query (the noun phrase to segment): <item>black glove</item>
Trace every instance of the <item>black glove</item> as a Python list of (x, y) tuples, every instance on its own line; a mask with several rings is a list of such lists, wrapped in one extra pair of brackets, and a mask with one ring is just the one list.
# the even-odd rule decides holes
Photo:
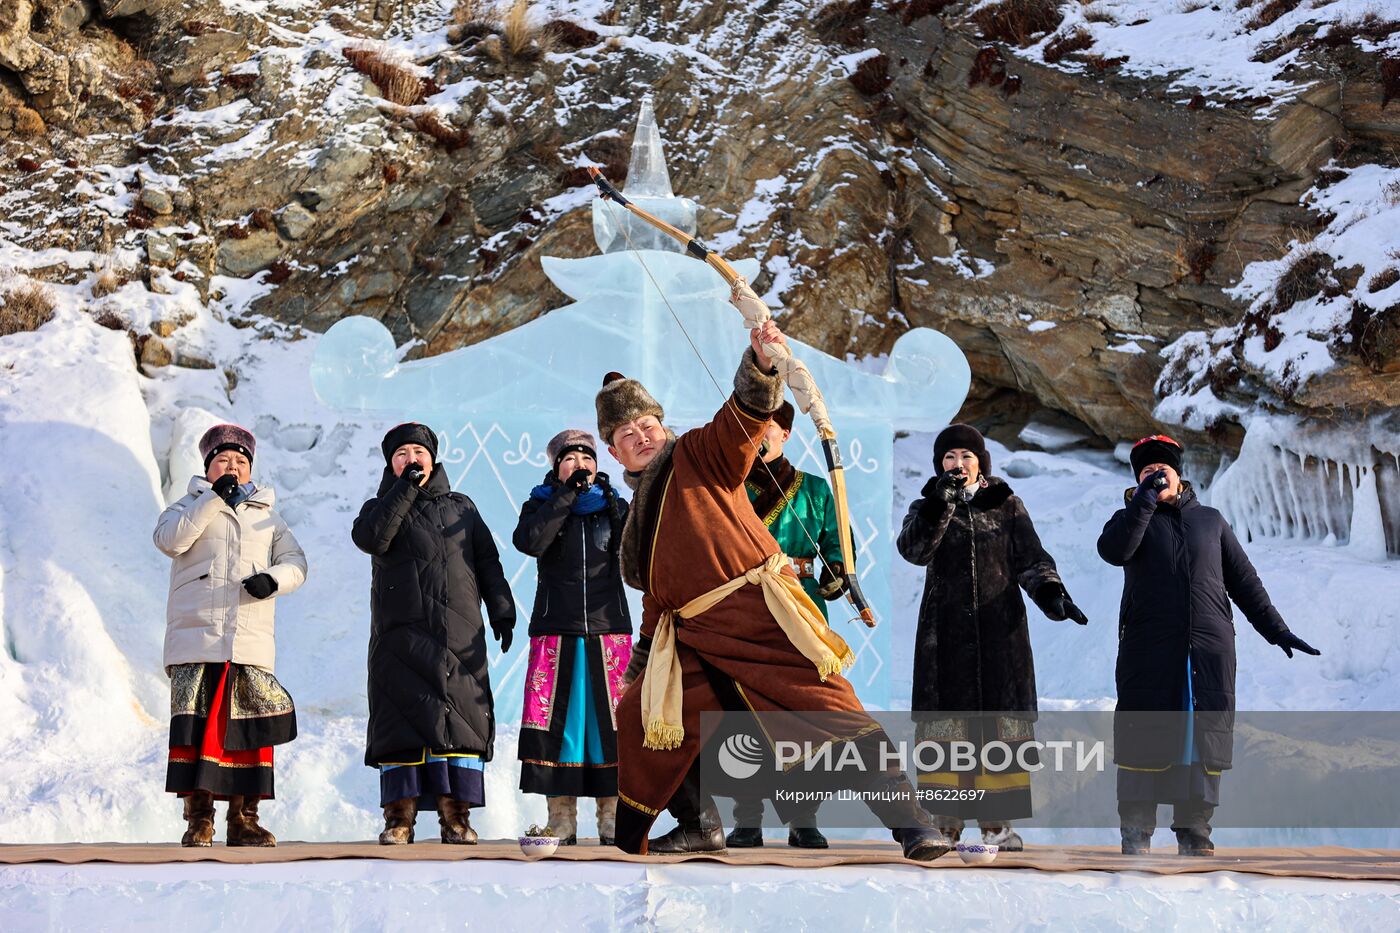
[(513, 626), (509, 626), (492, 624), (491, 627), (494, 637), (500, 644), (501, 652), (504, 653), (508, 652), (513, 642)]
[(1288, 630), (1285, 630), (1274, 639), (1273, 643), (1282, 649), (1289, 658), (1293, 658), (1293, 648), (1304, 653), (1315, 656), (1320, 655), (1320, 651), (1314, 648)]
[(242, 581), (243, 588), (252, 596), (257, 599), (266, 599), (278, 590), (278, 585), (276, 580), (265, 571), (254, 575)]
[(1167, 475), (1165, 471), (1159, 470), (1150, 474), (1142, 480), (1132, 498), (1147, 506), (1155, 508), (1160, 494), (1167, 486)]
[(234, 474), (225, 473), (213, 482), (212, 487), (214, 493), (227, 502), (235, 494), (238, 489), (239, 485), (237, 478)]
[(590, 485), (590, 471), (584, 468), (579, 468), (574, 471), (565, 482), (566, 486), (581, 494), (587, 491)]
[(1051, 621), (1061, 621), (1069, 619), (1081, 625), (1087, 624), (1088, 620), (1081, 610), (1073, 603), (1063, 585), (1059, 583), (1047, 583), (1038, 588), (1033, 595), (1034, 602)]
[(931, 481), (933, 485), (932, 493), (948, 503), (954, 502), (965, 483), (967, 478), (967, 473), (959, 467), (939, 475), (936, 479)]
[(846, 592), (847, 586), (844, 567), (841, 561), (834, 561), (823, 567), (818, 582), (818, 593), (825, 601), (832, 601), (838, 599)]
[(404, 468), (401, 474), (401, 478), (409, 482), (412, 487), (418, 487), (424, 477), (424, 472), (421, 466), (416, 462), (409, 462)]

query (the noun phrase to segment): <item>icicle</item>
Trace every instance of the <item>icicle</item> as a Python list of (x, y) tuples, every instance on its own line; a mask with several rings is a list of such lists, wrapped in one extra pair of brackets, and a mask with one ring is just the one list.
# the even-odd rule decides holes
[(1363, 467), (1358, 469), (1359, 481), (1353, 503), (1349, 548), (1366, 560), (1384, 561), (1387, 556), (1383, 519), (1374, 470)]

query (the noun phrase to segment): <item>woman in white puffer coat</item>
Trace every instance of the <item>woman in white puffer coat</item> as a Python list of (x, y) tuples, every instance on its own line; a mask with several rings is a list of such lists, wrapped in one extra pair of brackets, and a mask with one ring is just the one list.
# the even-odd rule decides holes
[(258, 824), (258, 801), (273, 798), (272, 747), (292, 740), (297, 735), (293, 700), (274, 677), (274, 598), (288, 595), (304, 582), (307, 566), (303, 552), (283, 519), (273, 510), (275, 491), (250, 482), (255, 439), (245, 428), (226, 424), (213, 426), (198, 443), (207, 474), (191, 478), (188, 494), (161, 512), (154, 534), (155, 545), (172, 559), (163, 665), (171, 679), (171, 728), (166, 790), (183, 798), (187, 827), (182, 846), (210, 846), (214, 835), (214, 800), (228, 800), (227, 845), (272, 846), (276, 838)]

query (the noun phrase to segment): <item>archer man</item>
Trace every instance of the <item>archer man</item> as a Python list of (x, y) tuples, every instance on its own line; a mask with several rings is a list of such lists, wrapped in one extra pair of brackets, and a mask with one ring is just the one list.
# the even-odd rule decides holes
[[(818, 713), (825, 742), (853, 741), (865, 761), (872, 761), (885, 733), (866, 713), (841, 671), (855, 660), (846, 643), (831, 630), (748, 498), (745, 481), (784, 390), (766, 347), (784, 355), (786, 339), (771, 319), (754, 328), (735, 377), (734, 391), (709, 423), (678, 437), (664, 425), (664, 410), (639, 382), (609, 372), (596, 399), (599, 430), (635, 495), (621, 538), (623, 579), (644, 593), (642, 629), (627, 674), (630, 683), (617, 708), (619, 791), (616, 843), (626, 852), (654, 854), (722, 850), (725, 841), (716, 806), (699, 788), (694, 768), (702, 743), (700, 713), (721, 710)], [(906, 858), (927, 862), (949, 850), (918, 803), (904, 773), (871, 766), (848, 780), (866, 795), (873, 812), (901, 844)], [(669, 807), (680, 825), (666, 836), (648, 841), (647, 833), (661, 809)], [(734, 304), (760, 301), (743, 281), (735, 285)]]

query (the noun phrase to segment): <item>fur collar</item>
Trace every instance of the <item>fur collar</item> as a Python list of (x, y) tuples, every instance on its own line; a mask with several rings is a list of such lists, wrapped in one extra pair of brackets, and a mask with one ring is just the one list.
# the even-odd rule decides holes
[(620, 549), (623, 578), (628, 585), (643, 592), (647, 591), (643, 577), (643, 552), (649, 547), (655, 532), (656, 518), (655, 510), (659, 507), (662, 490), (672, 471), (672, 459), (677, 437), (668, 430), (668, 438), (663, 448), (640, 474), (625, 473), (624, 478), (634, 495), (622, 533)]
[(1003, 480), (994, 476), (987, 476), (987, 486), (978, 490), (971, 499), (971, 504), (983, 510), (989, 510), (997, 508), (1003, 504), (1014, 494), (1012, 488)]

